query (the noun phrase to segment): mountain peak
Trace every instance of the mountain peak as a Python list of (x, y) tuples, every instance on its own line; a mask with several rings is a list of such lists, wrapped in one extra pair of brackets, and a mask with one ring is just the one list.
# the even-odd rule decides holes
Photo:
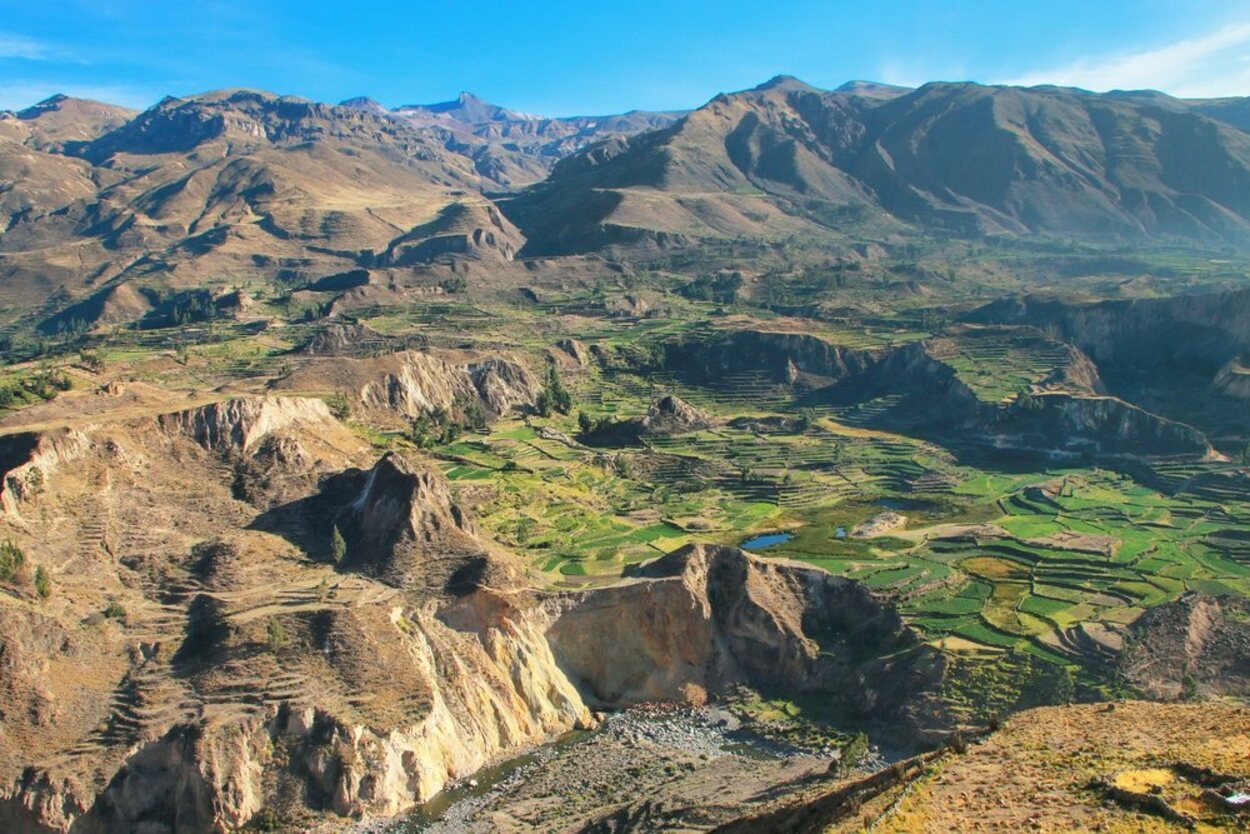
[(380, 113), (385, 113), (389, 112), (386, 108), (373, 98), (366, 96), (357, 96), (340, 101), (340, 106)]
[(868, 80), (851, 80), (837, 87), (835, 92), (856, 95), (871, 98), (892, 98), (912, 91), (913, 88)]
[(18, 117), (25, 120), (35, 119), (45, 115), (63, 113), (72, 115), (107, 116), (119, 118), (136, 112), (128, 108), (83, 98), (78, 98), (61, 93), (57, 93), (46, 98), (31, 106), (17, 112)]
[(753, 91), (768, 91), (772, 90), (816, 92), (816, 88), (791, 75), (780, 74), (753, 88)]
[(431, 104), (419, 104), (405, 105), (397, 109), (401, 112), (433, 114), (437, 116), (444, 116), (465, 124), (476, 125), (493, 122), (534, 121), (543, 117), (506, 108), (492, 103), (468, 91), (461, 91), (454, 100)]

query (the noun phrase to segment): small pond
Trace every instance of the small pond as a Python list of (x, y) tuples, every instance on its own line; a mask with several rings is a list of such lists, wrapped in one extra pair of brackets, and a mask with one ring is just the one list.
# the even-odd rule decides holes
[(774, 546), (787, 542), (793, 538), (793, 534), (786, 532), (779, 532), (762, 534), (743, 542), (740, 547), (745, 550), (756, 550)]

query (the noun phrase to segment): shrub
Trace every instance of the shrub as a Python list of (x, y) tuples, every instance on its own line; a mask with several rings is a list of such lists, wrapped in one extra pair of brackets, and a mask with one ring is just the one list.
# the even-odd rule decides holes
[(266, 644), (270, 652), (276, 653), (287, 643), (287, 635), (280, 621), (274, 617), (270, 617), (267, 622), (266, 627)]
[(125, 624), (127, 620), (127, 613), (123, 607), (117, 602), (113, 600), (102, 612), (105, 617), (119, 622)]
[(18, 572), (25, 563), (25, 557), (23, 551), (11, 541), (0, 542), (0, 581), (11, 581), (16, 578)]
[(49, 576), (43, 566), (38, 566), (36, 570), (34, 582), (35, 589), (38, 595), (42, 599), (46, 599), (50, 597), (52, 592), (52, 584)]
[(345, 394), (341, 392), (337, 392), (324, 399), (332, 415), (340, 421), (345, 420), (350, 416), (351, 412), (350, 404)]
[(863, 733), (856, 733), (841, 749), (841, 754), (838, 764), (838, 770), (843, 773), (853, 770), (867, 755), (869, 751), (869, 738)]
[(279, 832), (285, 827), (286, 823), (282, 816), (272, 809), (266, 808), (259, 811), (252, 820), (250, 827), (254, 830), (260, 832)]
[(338, 564), (342, 562), (346, 556), (348, 549), (346, 541), (342, 535), (337, 525), (335, 525), (332, 530), (331, 545), (331, 552), (334, 563)]
[(80, 363), (89, 370), (97, 373), (105, 369), (105, 361), (97, 351), (84, 349), (80, 349), (79, 354)]

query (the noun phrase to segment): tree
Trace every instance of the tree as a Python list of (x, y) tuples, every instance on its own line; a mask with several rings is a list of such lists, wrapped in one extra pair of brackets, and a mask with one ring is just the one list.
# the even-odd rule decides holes
[(548, 366), (543, 392), (541, 391), (536, 401), (536, 407), (541, 416), (549, 416), (552, 410), (564, 414), (568, 414), (572, 407), (572, 395), (564, 386), (554, 363)]
[(870, 747), (869, 739), (863, 732), (854, 734), (841, 748), (837, 768), (840, 773), (846, 773), (852, 771), (868, 754)]
[(52, 590), (52, 585), (50, 577), (42, 565), (39, 565), (36, 570), (34, 584), (36, 592), (41, 599), (47, 599), (51, 596)]
[(1056, 673), (1052, 686), (1051, 695), (1051, 703), (1056, 704), (1071, 704), (1075, 698), (1075, 680), (1071, 671), (1067, 666), (1061, 666)]
[(12, 581), (25, 563), (24, 551), (11, 541), (0, 542), (0, 581)]
[(266, 627), (266, 644), (270, 652), (277, 653), (285, 644), (287, 640), (287, 635), (282, 625), (278, 619), (274, 617), (270, 617), (267, 622)]
[(471, 398), (467, 398), (461, 409), (465, 426), (471, 430), (476, 431), (482, 431), (487, 427), (488, 417), (486, 412), (481, 403), (477, 399)]
[(337, 525), (335, 525), (332, 532), (331, 547), (331, 551), (334, 563), (339, 564), (343, 561), (347, 554), (348, 549), (346, 541), (342, 535)]
[(594, 421), (584, 410), (579, 410), (578, 415), (578, 423), (581, 434), (587, 434), (591, 433), (595, 425)]
[(552, 412), (552, 408), (551, 399), (546, 389), (539, 392), (535, 400), (535, 409), (538, 415), (544, 417), (549, 417)]

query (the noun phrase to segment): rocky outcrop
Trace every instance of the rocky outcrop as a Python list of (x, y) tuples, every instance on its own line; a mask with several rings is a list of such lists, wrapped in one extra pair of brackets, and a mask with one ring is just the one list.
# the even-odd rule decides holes
[(946, 722), (930, 695), (944, 674), (942, 655), (922, 644), (895, 611), (860, 584), (795, 564), (757, 559), (736, 548), (691, 545), (631, 572), (635, 581), (569, 598), (562, 603), (566, 608), (548, 632), (558, 663), (580, 685), (592, 704), (616, 706), (647, 700), (695, 700), (719, 693), (738, 683), (767, 691), (818, 692), (841, 706), (848, 718), (877, 721), (914, 741)]
[[(471, 527), (462, 509), (452, 501), (446, 478), (434, 470), (416, 467), (395, 453), (386, 453), (368, 472), (361, 475), (359, 488), (352, 500), (336, 517), (336, 526), (348, 545), (344, 566), (376, 576), (398, 585), (429, 584), (432, 564), (453, 560), (457, 565), (466, 560), (486, 560), (481, 546), (471, 538)], [(453, 573), (455, 569), (444, 567), (444, 572)]]
[(567, 338), (556, 341), (555, 348), (567, 356), (578, 367), (583, 367), (589, 364), (591, 360), (590, 352), (586, 347), (584, 343), (579, 340), (571, 338)]
[(533, 407), (542, 388), (538, 381), (519, 363), (497, 357), (492, 357), (482, 362), (470, 365), (468, 370), (474, 387), (483, 404), (494, 414), (506, 414), (517, 408)]
[[(313, 363), (274, 383), (273, 388), (280, 391), (324, 391), (327, 384), (357, 400), (364, 408), (409, 419), (439, 411), (455, 415), (468, 403), (477, 402), (491, 414), (498, 415), (532, 407), (542, 387), (523, 363), (507, 356), (464, 357), (460, 355), (411, 350), (373, 358), (340, 358), (330, 370), (323, 364)], [(340, 356), (354, 333), (327, 333), (325, 344), (318, 346)]]
[(364, 347), (386, 345), (386, 337), (366, 325), (359, 323), (336, 323), (318, 331), (300, 350), (308, 355), (342, 356), (357, 355)]
[(673, 395), (666, 395), (653, 401), (644, 416), (617, 421), (605, 419), (592, 424), (583, 430), (580, 438), (591, 445), (639, 445), (648, 437), (670, 436), (699, 431), (713, 427), (717, 424), (714, 418)]
[(1229, 360), (1217, 373), (1212, 385), (1213, 390), (1225, 396), (1241, 400), (1250, 400), (1250, 368), (1245, 367), (1240, 356)]
[(1002, 401), (989, 401), (978, 394), (948, 360), (959, 353), (956, 347), (941, 339), (914, 343), (886, 352), (863, 371), (813, 395), (838, 405), (853, 405), (896, 394), (896, 401), (873, 418), (877, 425), (895, 430), (940, 437), (959, 444), (975, 444), (1074, 456), (1209, 455), (1212, 449), (1204, 434), (1191, 426), (1156, 415), (1121, 399), (1098, 393), (1103, 387), (1095, 366), (1078, 350), (1068, 349), (1068, 362), (1059, 364), (1047, 377)]
[(1202, 696), (1228, 696), (1243, 698), (1250, 696), (1250, 604), (1244, 599), (1189, 593), (1175, 601), (1146, 611), (1129, 629), (1131, 635), (1121, 659), (1120, 672), (1128, 682), (1153, 698), (1166, 700)]
[(1213, 375), (1230, 359), (1250, 352), (1250, 289), (1229, 292), (1129, 300), (1112, 300), (1094, 303), (1069, 302), (1061, 299), (1030, 296), (999, 300), (972, 312), (966, 317), (968, 321), (1025, 324), (1054, 330), (1088, 354), (1100, 366), (1205, 368)]
[(317, 425), (333, 421), (328, 408), (322, 400), (310, 398), (272, 397), (228, 400), (189, 410), (161, 416), (158, 423), (165, 432), (181, 434), (192, 438), (204, 448), (212, 451), (246, 453), (252, 452), (264, 438), (280, 430), (296, 427), (315, 430)]
[(1062, 394), (1038, 394), (1019, 398), (999, 414), (995, 426), (1001, 433), (996, 435), (1004, 444), (1081, 454), (1110, 455), (1175, 455), (1204, 456), (1213, 452), (1204, 434), (1193, 427), (1158, 416), (1115, 397), (1079, 397)]
[(639, 426), (642, 433), (656, 435), (673, 435), (703, 430), (715, 425), (715, 421), (708, 415), (690, 405), (683, 400), (673, 395), (667, 395), (654, 401), (640, 421)]
[(40, 492), (45, 480), (63, 464), (82, 456), (90, 449), (90, 439), (85, 433), (72, 429), (62, 429), (43, 433), (21, 432), (0, 437), (0, 507), (7, 518), (20, 518), (19, 508), (22, 501)]
[(881, 351), (846, 348), (807, 334), (743, 329), (706, 342), (680, 342), (667, 345), (666, 365), (696, 383), (749, 369), (767, 372), (775, 382), (791, 385), (806, 377), (813, 386), (826, 385), (864, 371), (880, 359)]
[(399, 365), (379, 379), (365, 383), (358, 391), (359, 400), (368, 408), (392, 410), (410, 418), (429, 413), (437, 409), (450, 410), (458, 399), (476, 397), (476, 390), (467, 373), (445, 361), (425, 353), (408, 352), (396, 355), (394, 361)]

